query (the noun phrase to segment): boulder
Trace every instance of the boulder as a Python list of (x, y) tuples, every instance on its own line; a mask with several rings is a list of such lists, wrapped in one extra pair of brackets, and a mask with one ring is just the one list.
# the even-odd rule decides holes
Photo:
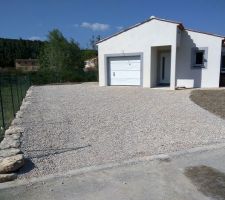
[(13, 134), (11, 135), (5, 135), (5, 138), (8, 140), (19, 140), (21, 136), (20, 134)]
[(23, 133), (23, 129), (19, 127), (12, 127), (14, 126), (11, 127), (5, 131), (5, 135), (19, 134)]
[(1, 183), (14, 180), (17, 178), (17, 174), (13, 173), (9, 174), (0, 174), (0, 183)]
[(5, 149), (14, 148), (18, 148), (20, 145), (20, 140), (18, 139), (13, 139), (13, 137), (5, 137), (1, 143), (0, 144), (0, 148), (1, 150)]
[(23, 154), (19, 154), (17, 155), (1, 159), (0, 162), (0, 174), (8, 173), (17, 171), (20, 168), (24, 165), (25, 161)]
[(10, 148), (8, 149), (0, 150), (0, 159), (12, 156), (16, 155), (20, 153), (21, 153), (20, 149), (16, 148)]

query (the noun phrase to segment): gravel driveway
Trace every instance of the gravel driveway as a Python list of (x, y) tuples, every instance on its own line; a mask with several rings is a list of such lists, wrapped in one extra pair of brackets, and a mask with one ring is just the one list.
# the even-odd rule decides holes
[(81, 167), (101, 164), (114, 161), (118, 161), (148, 155), (170, 152), (213, 143), (225, 142), (225, 121), (194, 104), (189, 98), (190, 90), (173, 91), (165, 90), (157, 90), (134, 87), (98, 87), (97, 83), (83, 83), (85, 84), (44, 86), (33, 87), (30, 102), (18, 123), (25, 129), (22, 140), (22, 149), (27, 157), (31, 158), (31, 162), (22, 169), (20, 178), (26, 178), (62, 172)]

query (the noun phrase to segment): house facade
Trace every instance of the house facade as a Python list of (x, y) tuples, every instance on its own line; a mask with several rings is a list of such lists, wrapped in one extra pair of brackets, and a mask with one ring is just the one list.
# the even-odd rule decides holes
[[(217, 35), (199, 32), (187, 29), (180, 23), (153, 17), (141, 23), (135, 25), (110, 37), (104, 39), (98, 42), (99, 78), (99, 86), (118, 85), (132, 85), (146, 87), (169, 86), (171, 90), (180, 87), (191, 88), (195, 87), (206, 88), (215, 88), (219, 87), (220, 79), (220, 75), (222, 71), (225, 53), (224, 37)], [(224, 70), (225, 73), (225, 65)]]

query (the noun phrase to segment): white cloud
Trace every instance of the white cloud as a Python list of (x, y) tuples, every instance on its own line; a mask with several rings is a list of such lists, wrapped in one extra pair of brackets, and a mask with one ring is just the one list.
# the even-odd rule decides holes
[(105, 31), (109, 29), (110, 27), (110, 25), (108, 24), (97, 23), (93, 23), (83, 22), (80, 26), (80, 27), (90, 29), (94, 31)]
[(121, 30), (125, 27), (122, 26), (116, 26), (116, 29)]
[(32, 40), (34, 41), (35, 40), (42, 40), (42, 38), (38, 36), (33, 36), (27, 39)]

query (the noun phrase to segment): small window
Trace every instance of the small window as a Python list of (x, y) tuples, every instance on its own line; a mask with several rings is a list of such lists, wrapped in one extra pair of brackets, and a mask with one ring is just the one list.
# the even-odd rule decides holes
[(204, 51), (197, 51), (196, 54), (196, 59), (195, 64), (198, 65), (203, 65), (204, 63)]
[(193, 48), (192, 51), (192, 67), (197, 68), (205, 68), (207, 64), (208, 49), (206, 48)]

